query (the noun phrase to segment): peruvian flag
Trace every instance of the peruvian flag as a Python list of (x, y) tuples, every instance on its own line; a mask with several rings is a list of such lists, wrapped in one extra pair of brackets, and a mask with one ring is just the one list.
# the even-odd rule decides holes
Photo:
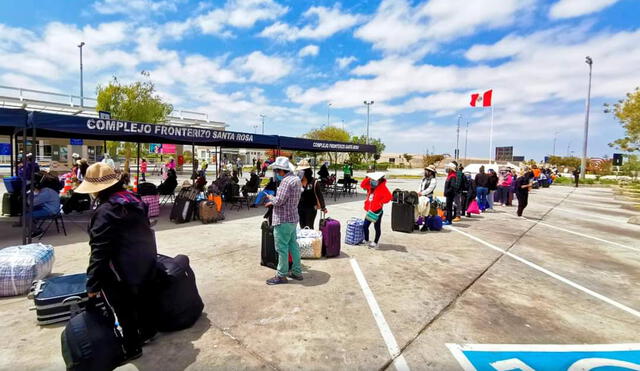
[(473, 107), (477, 107), (481, 106), (484, 107), (488, 107), (492, 105), (491, 100), (492, 102), (492, 90), (489, 90), (483, 93), (484, 94), (475, 93), (471, 95), (471, 100), (470, 105)]

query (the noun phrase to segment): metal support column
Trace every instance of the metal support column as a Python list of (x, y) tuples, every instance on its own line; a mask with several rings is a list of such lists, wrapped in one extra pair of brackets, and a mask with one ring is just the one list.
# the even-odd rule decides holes
[(137, 146), (137, 157), (136, 176), (136, 180), (139, 184), (140, 174), (140, 144), (138, 141)]

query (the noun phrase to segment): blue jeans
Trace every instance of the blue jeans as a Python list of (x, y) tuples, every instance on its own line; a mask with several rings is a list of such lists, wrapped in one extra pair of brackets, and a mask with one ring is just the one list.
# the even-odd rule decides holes
[(486, 187), (478, 187), (476, 188), (478, 207), (479, 205), (480, 210), (482, 211), (486, 210), (489, 206), (487, 198), (488, 192), (488, 188)]

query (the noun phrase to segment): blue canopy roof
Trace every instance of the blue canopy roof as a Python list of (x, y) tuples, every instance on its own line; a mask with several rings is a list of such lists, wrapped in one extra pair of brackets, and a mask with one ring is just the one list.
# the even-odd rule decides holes
[(190, 127), (174, 126), (135, 122), (119, 120), (66, 115), (40, 112), (30, 112), (20, 109), (10, 109), (0, 108), (0, 133), (7, 135), (12, 133), (16, 128), (21, 129), (26, 125), (30, 128), (35, 126), (37, 135), (47, 137), (96, 139), (103, 140), (150, 143), (193, 144), (237, 148), (276, 148), (314, 152), (375, 152), (375, 146), (350, 143), (314, 140), (301, 138), (266, 135)]

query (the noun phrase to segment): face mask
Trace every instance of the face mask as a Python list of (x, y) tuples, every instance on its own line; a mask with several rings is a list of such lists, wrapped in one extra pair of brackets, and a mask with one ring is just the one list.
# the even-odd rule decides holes
[(304, 170), (300, 170), (302, 171), (298, 171), (297, 174), (298, 177), (301, 181), (304, 177)]
[(278, 173), (279, 174), (275, 174), (276, 179), (277, 181), (281, 181), (284, 177)]

